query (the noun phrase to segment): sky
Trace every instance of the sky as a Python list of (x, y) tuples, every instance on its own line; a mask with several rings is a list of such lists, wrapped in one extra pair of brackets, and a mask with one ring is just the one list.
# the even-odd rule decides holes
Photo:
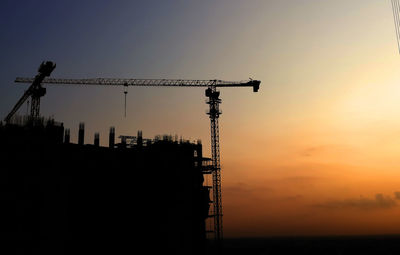
[[(1, 56), (0, 61), (0, 115), (5, 117), (28, 86), (14, 83), (15, 77), (33, 77), (41, 61), (50, 60), (58, 64), (52, 74), (53, 78), (88, 78), (97, 77), (122, 78), (219, 79), (236, 81), (252, 79), (262, 80), (258, 94), (247, 88), (221, 89), (221, 107), (220, 130), (224, 224), (224, 237), (265, 237), (270, 236), (400, 234), (400, 85), (400, 61), (390, 1), (364, 0), (319, 1), (315, 0), (281, 0), (157, 1), (9, 1), (0, 1)], [(79, 122), (85, 122), (89, 144), (95, 132), (100, 132), (101, 144), (106, 146), (109, 127), (115, 126), (117, 135), (135, 135), (138, 129), (148, 138), (160, 134), (176, 134), (190, 140), (202, 139), (205, 157), (210, 155), (210, 127), (203, 88), (129, 88), (127, 96), (127, 115), (125, 119), (123, 88), (48, 86), (46, 95), (41, 102), (41, 115), (52, 116), (71, 130), (72, 141), (76, 141)], [(25, 114), (27, 109), (25, 104), (18, 113)]]

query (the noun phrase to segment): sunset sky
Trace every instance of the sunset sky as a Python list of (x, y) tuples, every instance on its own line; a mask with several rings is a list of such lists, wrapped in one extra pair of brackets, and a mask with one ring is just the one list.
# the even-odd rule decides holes
[[(16, 76), (34, 77), (41, 60), (51, 60), (58, 64), (51, 77), (68, 78), (90, 78), (94, 77), (246, 80), (250, 78), (262, 81), (258, 94), (247, 88), (221, 89), (222, 112), (220, 120), (224, 230), (224, 237), (261, 237), (281, 235), (400, 234), (400, 61), (390, 1), (366, 0), (290, 0), (148, 1), (4, 1), (0, 2), (1, 57), (0, 62), (0, 117), (4, 118), (27, 88), (27, 84), (13, 84)], [(72, 140), (76, 142), (79, 122), (86, 122), (87, 142), (92, 143), (94, 132), (100, 132), (102, 145), (107, 145), (108, 128), (115, 125), (117, 134), (134, 135), (141, 129), (145, 137), (151, 138), (158, 134), (176, 134), (190, 140), (202, 139), (206, 157), (210, 155), (210, 127), (203, 88), (129, 88), (127, 98), (127, 117), (124, 118), (123, 88), (48, 86), (46, 97), (42, 98), (41, 114), (53, 117), (71, 129)], [(19, 113), (26, 114), (26, 104)]]

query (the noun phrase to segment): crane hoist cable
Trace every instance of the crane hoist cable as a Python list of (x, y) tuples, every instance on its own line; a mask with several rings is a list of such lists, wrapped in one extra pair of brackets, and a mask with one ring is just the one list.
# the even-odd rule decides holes
[(128, 91), (128, 85), (126, 82), (124, 85), (124, 116), (126, 119), (126, 111), (127, 107), (126, 107), (127, 105), (126, 98)]

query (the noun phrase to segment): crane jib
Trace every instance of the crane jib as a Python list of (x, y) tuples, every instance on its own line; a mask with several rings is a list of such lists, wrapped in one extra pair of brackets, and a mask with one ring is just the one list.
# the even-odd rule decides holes
[[(172, 79), (129, 79), (107, 78), (76, 79), (48, 78), (47, 78), (42, 81), (42, 84), (48, 84), (71, 85), (92, 85), (115, 86), (170, 86), (193, 87), (253, 87), (255, 92), (257, 92), (259, 87), (260, 81), (256, 80), (244, 81), (237, 82), (217, 80), (194, 80)], [(17, 83), (32, 83), (34, 80), (34, 78), (25, 78), (19, 77), (14, 81)]]

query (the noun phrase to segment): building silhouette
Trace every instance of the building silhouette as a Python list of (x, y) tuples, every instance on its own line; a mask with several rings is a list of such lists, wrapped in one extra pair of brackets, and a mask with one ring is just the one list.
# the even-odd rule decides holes
[(210, 208), (209, 187), (204, 186), (204, 167), (209, 160), (202, 157), (202, 144), (174, 139), (168, 136), (144, 139), (140, 131), (136, 137), (121, 136), (121, 143), (115, 142), (115, 129), (111, 127), (109, 135), (109, 146), (103, 148), (99, 143), (99, 134), (95, 133), (94, 144), (85, 144), (84, 124), (80, 123), (77, 144), (71, 142), (69, 129), (64, 129), (63, 124), (50, 120), (41, 119), (40, 124), (33, 125), (28, 121), (20, 119), (19, 123), (0, 125), (1, 178), (0, 176), (2, 213), (0, 233), (3, 247), (9, 250), (8, 254), (94, 254), (98, 253), (113, 254), (142, 253), (203, 254), (206, 243), (206, 228), (205, 223)]

